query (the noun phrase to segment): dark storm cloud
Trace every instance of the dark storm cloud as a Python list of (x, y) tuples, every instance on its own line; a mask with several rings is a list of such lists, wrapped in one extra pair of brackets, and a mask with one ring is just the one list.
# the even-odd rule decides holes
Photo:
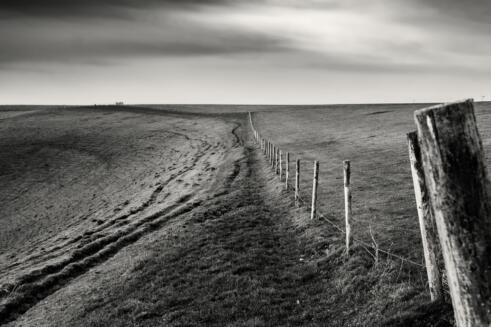
[(421, 71), (461, 65), (469, 61), (460, 56), (481, 56), (491, 52), (483, 37), (491, 10), (491, 1), (478, 0), (471, 3), (454, 0), (257, 0), (249, 1), (227, 0), (0, 0), (0, 45), (0, 65), (53, 62), (88, 63), (98, 62), (109, 63), (113, 60), (159, 57), (226, 56), (241, 54), (275, 54), (269, 57), (271, 66), (289, 60), (296, 65), (318, 69), (372, 73), (378, 71)]
[(4, 17), (28, 16), (39, 17), (47, 16), (52, 17), (103, 16), (128, 16), (128, 11), (139, 9), (168, 8), (179, 8), (203, 5), (211, 5), (229, 2), (234, 0), (84, 0), (2, 0), (0, 3), (0, 14)]
[(50, 36), (50, 39), (42, 39), (42, 36), (31, 38), (28, 43), (26, 38), (19, 42), (14, 39), (6, 40), (0, 37), (0, 41), (5, 47), (0, 53), (0, 65), (4, 64), (46, 62), (59, 63), (98, 63), (125, 58), (167, 57), (174, 56), (178, 57), (222, 55), (275, 52), (288, 47), (277, 39), (259, 35), (252, 35), (235, 31), (202, 31), (198, 34), (181, 40), (172, 38), (162, 39), (147, 37), (118, 37), (114, 35), (85, 39), (69, 39)]
[[(179, 1), (179, 8), (174, 7), (174, 1), (159, 1), (159, 6), (168, 5), (167, 10), (152, 11), (147, 8), (134, 11), (127, 9), (134, 5), (132, 1), (104, 0), (104, 5), (109, 6), (114, 4), (127, 11), (127, 17), (122, 20), (119, 14), (114, 17), (83, 17), (60, 19), (49, 16), (23, 16), (18, 19), (0, 20), (0, 43), (2, 47), (0, 54), (0, 66), (23, 63), (109, 63), (113, 60), (151, 57), (224, 55), (256, 53), (268, 53), (287, 49), (287, 45), (282, 38), (266, 34), (231, 28), (223, 28), (219, 25), (203, 23), (198, 19), (188, 16), (189, 12), (195, 12), (182, 5), (198, 4), (198, 1)], [(71, 14), (69, 8), (74, 9), (83, 6), (86, 13), (97, 8), (96, 1), (80, 2), (68, 2), (64, 6), (58, 0), (51, 0), (46, 2), (54, 11), (63, 9), (67, 16)], [(20, 1), (31, 6), (17, 8), (33, 15), (38, 4), (27, 1)], [(156, 1), (146, 0), (147, 6), (154, 5)], [(216, 3), (220, 1), (201, 1), (199, 3)], [(143, 2), (139, 2), (133, 6), (144, 6)]]
[(490, 24), (491, 8), (491, 1), (487, 0), (475, 0), (471, 1), (451, 0), (420, 0), (420, 5), (430, 7), (434, 9), (438, 12), (458, 19), (464, 19), (477, 22), (485, 22)]

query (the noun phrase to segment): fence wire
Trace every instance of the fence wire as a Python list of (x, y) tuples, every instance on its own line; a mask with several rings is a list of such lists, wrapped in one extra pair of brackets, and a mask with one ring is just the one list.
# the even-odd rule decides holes
[[(385, 249), (380, 248), (362, 240), (352, 236), (353, 244), (359, 245), (372, 256), (375, 258), (377, 253), (381, 253), (389, 257), (400, 260), (402, 263), (406, 263), (410, 264), (419, 268), (425, 268), (425, 265), (422, 264), (410, 259), (397, 254)], [(345, 230), (330, 219), (320, 211), (316, 210), (316, 217), (326, 222), (343, 235), (347, 234)], [(251, 128), (253, 132), (255, 143), (261, 145), (262, 139), (272, 144), (274, 144), (266, 139), (262, 137), (260, 133), (255, 129), (252, 118), (252, 114), (249, 112), (249, 117)], [(311, 205), (309, 205), (309, 201), (307, 201), (298, 194), (296, 198), (300, 205), (307, 206), (307, 208), (311, 210)], [(293, 190), (296, 188), (287, 181), (288, 190)], [(277, 167), (274, 165), (273, 170)], [(372, 253), (374, 250), (375, 254)]]

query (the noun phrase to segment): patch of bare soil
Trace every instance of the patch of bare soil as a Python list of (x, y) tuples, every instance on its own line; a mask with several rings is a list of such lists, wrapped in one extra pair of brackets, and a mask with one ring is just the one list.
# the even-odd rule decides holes
[[(243, 146), (231, 146), (217, 171), (213, 184), (194, 201), (184, 199), (181, 206), (159, 214), (154, 227), (126, 246), (70, 281), (11, 322), (12, 326), (34, 325), (39, 326), (277, 326), (411, 326), (451, 326), (449, 307), (441, 304), (428, 304), (427, 290), (415, 288), (403, 280), (420, 277), (398, 262), (382, 260), (377, 265), (363, 249), (356, 247), (349, 258), (343, 252), (342, 237), (321, 221), (310, 221), (305, 208), (293, 208), (290, 196), (284, 192), (257, 149), (248, 142)], [(244, 129), (235, 126), (231, 131), (236, 145), (242, 144)]]

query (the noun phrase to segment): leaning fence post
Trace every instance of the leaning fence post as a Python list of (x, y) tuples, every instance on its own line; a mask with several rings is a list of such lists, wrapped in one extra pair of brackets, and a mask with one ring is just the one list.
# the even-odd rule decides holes
[(407, 135), (411, 170), (420, 228), (427, 274), (431, 300), (435, 301), (442, 298), (442, 285), (440, 272), (438, 266), (437, 258), (438, 250), (437, 232), (433, 214), (431, 210), (431, 206), (423, 168), (421, 160), (421, 152), (418, 140), (417, 132), (412, 132)]
[(286, 156), (285, 161), (286, 159), (285, 177), (285, 189), (288, 190), (289, 174), (289, 165), (290, 159), (289, 152), (286, 152)]
[(314, 219), (316, 216), (316, 212), (317, 192), (318, 181), (319, 169), (319, 163), (316, 159), (314, 162), (314, 169), (313, 182), (312, 195), (311, 214), (311, 219)]
[(415, 111), (415, 121), (417, 126), (425, 176), (442, 249), (456, 322), (456, 326), (491, 326), (491, 211), (487, 186), (488, 181), (481, 140), (477, 129), (472, 99), (465, 101), (441, 105)]
[(350, 164), (350, 160), (343, 161), (344, 181), (344, 189), (345, 211), (345, 217), (346, 239), (346, 253), (349, 254), (351, 242), (352, 242), (351, 227), (352, 200), (350, 182), (351, 173)]
[(279, 150), (279, 173), (280, 181), (281, 183), (283, 171), (282, 164), (283, 164), (282, 161), (282, 150)]
[(300, 159), (297, 159), (296, 162), (296, 166), (295, 185), (295, 205), (298, 207), (300, 203), (299, 202), (299, 190), (300, 172)]

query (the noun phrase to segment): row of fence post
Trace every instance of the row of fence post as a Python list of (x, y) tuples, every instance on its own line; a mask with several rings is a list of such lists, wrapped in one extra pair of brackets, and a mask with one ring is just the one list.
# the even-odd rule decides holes
[[(275, 174), (279, 175), (280, 181), (283, 182), (283, 175), (284, 179), (285, 190), (289, 190), (290, 166), (290, 153), (282, 150), (276, 145), (267, 139), (262, 137), (260, 133), (255, 129), (252, 118), (252, 113), (249, 114), (250, 125), (254, 135), (255, 142), (259, 144), (264, 155), (265, 155)], [(352, 200), (349, 183), (350, 179), (350, 166), (349, 161), (344, 161), (345, 197), (345, 203), (346, 213), (345, 218), (347, 239), (346, 237), (346, 250), (349, 254), (351, 239), (351, 204)], [(315, 160), (313, 163), (314, 169), (312, 184), (311, 211), (310, 218), (315, 219), (317, 215), (317, 200), (319, 177), (319, 161)], [(300, 206), (300, 159), (296, 159), (294, 193), (295, 206)]]
[[(431, 298), (435, 300), (442, 300), (443, 290), (441, 273), (438, 268), (438, 245), (441, 245), (446, 272), (457, 326), (488, 326), (491, 322), (491, 230), (489, 196), (487, 189), (487, 174), (481, 142), (477, 128), (472, 100), (419, 110), (414, 114), (418, 131), (408, 134), (408, 143), (412, 174)], [(345, 173), (344, 179), (345, 195), (346, 244), (348, 252), (351, 240), (350, 218), (351, 214), (350, 171), (350, 163), (344, 161)], [(295, 197), (297, 203), (299, 198), (298, 191), (300, 160), (297, 158)], [(314, 182), (312, 202), (315, 216), (316, 177), (319, 169), (314, 169)]]
[[(438, 301), (443, 299), (442, 274), (446, 274), (457, 326), (491, 326), (491, 206), (488, 191), (488, 177), (485, 165), (482, 143), (476, 124), (473, 101), (468, 100), (417, 110), (414, 115), (417, 131), (407, 134), (410, 163), (430, 294), (431, 300)], [(346, 249), (348, 254), (353, 239), (351, 225), (351, 165), (349, 161), (344, 161), (344, 186)], [(312, 193), (311, 219), (315, 218), (316, 212), (319, 162), (315, 160)], [(300, 159), (297, 158), (295, 172), (295, 204), (299, 206)], [(249, 114), (251, 126), (256, 140), (262, 144), (272, 144), (255, 130), (251, 114)], [(286, 152), (286, 168), (285, 184), (288, 189), (289, 167), (289, 153)], [(445, 268), (445, 273), (439, 270), (440, 251), (441, 251)], [(271, 156), (271, 152), (265, 151), (266, 156)], [(283, 169), (279, 168), (280, 179)]]

